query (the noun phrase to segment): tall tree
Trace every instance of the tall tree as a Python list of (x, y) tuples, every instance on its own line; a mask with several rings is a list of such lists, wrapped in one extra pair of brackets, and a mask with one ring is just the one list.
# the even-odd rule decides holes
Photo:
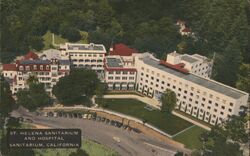
[(237, 88), (239, 89), (247, 92), (250, 93), (250, 64), (242, 64), (240, 67), (238, 75), (238, 79), (236, 85)]
[(0, 77), (0, 90), (1, 88), (0, 93), (0, 115), (4, 116), (4, 117), (8, 115), (8, 113), (12, 110), (13, 106), (15, 103), (15, 101), (12, 96), (8, 82), (6, 82), (2, 74)]
[(50, 97), (46, 92), (43, 84), (39, 83), (33, 83), (29, 84), (29, 86), (30, 87), (23, 90), (18, 91), (17, 96), (17, 104), (21, 105), (30, 110), (31, 111), (33, 111), (37, 109), (38, 107), (47, 106), (52, 102)]
[(90, 99), (95, 93), (96, 88), (99, 82), (99, 80), (96, 73), (92, 70), (86, 69), (75, 69), (70, 72), (70, 74), (60, 79), (58, 83), (53, 87), (53, 93), (57, 98), (60, 102), (66, 105), (81, 104), (88, 102)]
[(175, 92), (171, 91), (173, 90), (168, 89), (162, 94), (161, 99), (162, 106), (161, 107), (161, 111), (164, 112), (170, 113), (174, 108), (176, 104), (176, 96)]

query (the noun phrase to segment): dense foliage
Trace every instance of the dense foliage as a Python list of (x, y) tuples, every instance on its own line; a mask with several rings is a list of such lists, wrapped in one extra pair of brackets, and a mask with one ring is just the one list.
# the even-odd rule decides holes
[(18, 91), (17, 96), (17, 104), (22, 106), (32, 111), (36, 110), (38, 107), (47, 106), (52, 103), (50, 96), (46, 93), (45, 89), (43, 84), (39, 83), (30, 83), (29, 86), (29, 88), (22, 90)]
[(161, 104), (162, 102), (161, 111), (164, 112), (171, 113), (171, 112), (174, 108), (176, 104), (176, 96), (175, 92), (169, 89), (167, 89), (163, 94), (161, 97)]
[(8, 115), (8, 113), (12, 110), (13, 106), (15, 103), (15, 102), (11, 94), (10, 87), (8, 83), (8, 81), (7, 83), (1, 74), (0, 79), (0, 116), (4, 116), (4, 117)]
[(95, 94), (95, 91), (97, 87), (100, 82), (98, 78), (96, 73), (92, 70), (84, 69), (75, 69), (70, 72), (70, 74), (64, 77), (60, 78), (59, 82), (53, 87), (53, 93), (59, 101), (63, 104), (68, 105), (79, 104), (83, 104), (88, 105), (89, 103), (90, 98)]
[[(24, 54), (30, 49), (41, 50), (44, 46), (42, 37), (48, 30), (54, 33), (63, 36), (73, 43), (81, 38), (80, 31), (84, 31), (88, 32), (88, 41), (96, 43), (103, 43), (108, 50), (111, 43), (123, 42), (141, 51), (150, 51), (155, 53), (157, 57), (164, 58), (165, 54), (174, 50), (177, 50), (182, 53), (199, 53), (211, 58), (216, 52), (213, 78), (228, 85), (235, 86), (240, 65), (244, 62), (245, 64), (249, 64), (250, 56), (250, 29), (249, 25), (250, 13), (250, 3), (246, 0), (174, 0), (159, 0), (155, 1), (149, 0), (76, 0), (69, 1), (65, 0), (43, 0), (39, 1), (27, 0), (1, 0), (1, 62), (9, 62), (14, 56)], [(195, 37), (183, 37), (178, 34), (178, 27), (174, 24), (178, 18), (186, 21), (188, 26), (193, 30)]]
[(203, 133), (200, 137), (200, 138), (203, 143), (203, 149), (200, 151), (194, 153), (193, 155), (200, 155), (200, 153), (203, 153), (203, 155), (208, 156), (219, 156), (217, 155), (224, 156), (242, 156), (243, 154), (240, 148), (240, 144), (248, 142), (249, 138), (248, 134), (247, 134), (244, 126), (246, 121), (242, 116), (238, 117), (234, 116), (232, 116), (230, 120), (226, 121), (222, 126), (216, 126), (211, 129), (211, 131)]

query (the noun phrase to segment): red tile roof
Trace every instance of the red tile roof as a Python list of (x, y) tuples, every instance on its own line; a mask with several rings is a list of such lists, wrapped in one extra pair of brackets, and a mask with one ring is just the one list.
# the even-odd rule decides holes
[(159, 63), (159, 64), (167, 67), (180, 72), (185, 74), (189, 74), (189, 71), (186, 69), (184, 69), (185, 64), (182, 63), (174, 65), (166, 62), (163, 60), (162, 59)]
[(28, 60), (33, 59), (34, 60), (39, 58), (38, 55), (33, 52), (31, 52), (31, 51), (27, 53), (24, 57), (25, 60)]
[(136, 49), (130, 48), (126, 45), (121, 43), (117, 44), (116, 43), (113, 47), (113, 51), (109, 51), (111, 52), (108, 54), (112, 55), (127, 56), (131, 56), (133, 52), (134, 53), (137, 53), (138, 51)]
[(16, 71), (17, 69), (15, 64), (3, 64), (3, 71)]
[(183, 32), (192, 32), (192, 30), (188, 28), (186, 28), (181, 31)]

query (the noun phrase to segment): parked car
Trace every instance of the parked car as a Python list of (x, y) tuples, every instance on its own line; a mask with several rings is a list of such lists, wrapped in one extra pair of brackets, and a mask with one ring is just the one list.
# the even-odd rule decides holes
[(49, 117), (53, 117), (54, 113), (53, 115), (53, 112), (49, 112), (48, 115)]
[(68, 113), (69, 118), (73, 118), (73, 114), (72, 113)]
[(62, 112), (62, 116), (66, 118), (68, 117), (68, 114), (64, 112), (63, 114)]
[(58, 113), (56, 112), (54, 112), (53, 117), (58, 117)]
[(73, 118), (77, 118), (78, 117), (77, 113), (72, 113), (73, 117)]
[(83, 117), (85, 119), (87, 119), (88, 115), (89, 114), (84, 114)]
[(77, 114), (78, 118), (83, 118), (83, 115), (80, 113)]
[(111, 121), (109, 119), (106, 119), (105, 123), (107, 124)]
[(99, 117), (98, 115), (96, 118), (96, 121), (100, 121), (101, 119), (100, 115)]
[(133, 132), (137, 133), (141, 133), (142, 131), (136, 128), (132, 128)]
[(104, 117), (102, 117), (101, 120), (101, 122), (105, 122), (106, 118)]
[(92, 114), (89, 114), (88, 117), (88, 119), (91, 119), (92, 118)]
[(115, 125), (115, 121), (113, 120), (111, 120), (110, 125), (114, 126)]
[(48, 117), (48, 112), (45, 112), (42, 114), (46, 117)]
[(63, 113), (62, 112), (58, 112), (58, 117), (62, 117), (63, 115)]

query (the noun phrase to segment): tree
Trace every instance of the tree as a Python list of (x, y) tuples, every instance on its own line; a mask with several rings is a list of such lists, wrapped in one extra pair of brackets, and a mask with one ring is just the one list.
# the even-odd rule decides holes
[(0, 99), (0, 115), (4, 116), (4, 117), (8, 115), (8, 113), (12, 110), (13, 106), (15, 103), (15, 101), (12, 96), (8, 82), (6, 82), (2, 74), (0, 77), (0, 90), (1, 88), (0, 93), (1, 93), (0, 96), (1, 96)]
[(164, 112), (170, 113), (174, 108), (176, 104), (176, 96), (174, 92), (172, 90), (168, 89), (162, 94), (161, 99), (162, 106), (161, 107), (161, 111)]
[(79, 149), (75, 152), (73, 152), (68, 155), (71, 156), (89, 156), (88, 153), (85, 153), (87, 152), (81, 149)]
[(239, 71), (238, 78), (238, 79), (236, 83), (236, 87), (239, 89), (247, 92), (250, 93), (250, 64), (241, 64)]
[(31, 111), (37, 110), (36, 109), (39, 107), (46, 106), (52, 103), (50, 96), (46, 93), (45, 89), (43, 84), (39, 83), (33, 83), (29, 84), (29, 89), (26, 88), (26, 89), (18, 91), (17, 94), (17, 104), (23, 106)]
[(105, 107), (106, 105), (103, 100), (103, 96), (107, 90), (107, 84), (105, 83), (98, 83), (95, 93), (97, 98), (98, 98), (98, 104), (100, 104), (100, 106)]
[(241, 149), (240, 151), (240, 147), (239, 143), (246, 143), (248, 140), (248, 136), (244, 127), (244, 123), (245, 123), (244, 117), (239, 116), (232, 116), (229, 120), (225, 122), (220, 125), (215, 125), (217, 126), (212, 127), (211, 131), (203, 133), (200, 137), (201, 140), (204, 144), (204, 148), (200, 151), (206, 156), (218, 156), (216, 155), (225, 156), (241, 156), (243, 155)]
[(81, 104), (88, 103), (90, 99), (95, 93), (97, 86), (100, 82), (95, 71), (87, 69), (73, 69), (70, 73), (70, 74), (64, 77), (60, 78), (59, 82), (53, 87), (53, 93), (61, 103), (66, 105)]
[(38, 36), (33, 36), (29, 38), (29, 42), (32, 49), (34, 49), (38, 51), (42, 50), (44, 46), (43, 39), (42, 37)]

